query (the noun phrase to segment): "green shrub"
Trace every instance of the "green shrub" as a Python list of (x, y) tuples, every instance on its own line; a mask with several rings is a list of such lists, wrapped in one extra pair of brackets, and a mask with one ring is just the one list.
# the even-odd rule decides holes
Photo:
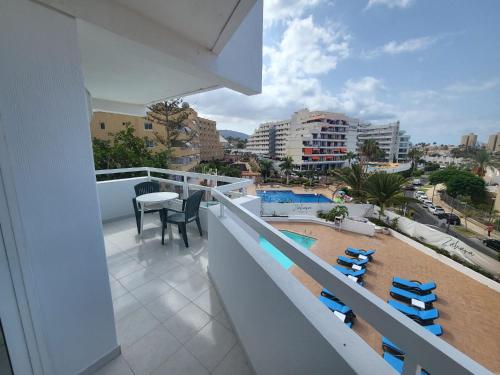
[(342, 205), (338, 205), (340, 206), (335, 206), (334, 208), (327, 212), (318, 212), (318, 217), (332, 222), (336, 219), (335, 218), (340, 216), (343, 218), (347, 217), (349, 214), (347, 207)]

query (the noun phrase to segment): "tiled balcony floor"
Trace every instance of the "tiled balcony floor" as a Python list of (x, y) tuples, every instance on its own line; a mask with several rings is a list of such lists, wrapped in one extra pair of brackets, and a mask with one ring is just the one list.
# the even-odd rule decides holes
[(134, 218), (124, 219), (104, 225), (105, 242), (118, 341), (121, 345), (122, 355), (99, 371), (99, 375), (153, 374), (157, 375), (198, 374), (252, 374), (244, 354), (224, 311), (218, 296), (207, 276), (208, 257), (207, 239), (199, 236), (195, 224), (190, 224), (188, 236), (190, 248), (185, 248), (176, 228), (173, 229), (173, 240), (167, 240), (166, 245), (161, 245), (160, 221), (157, 214), (147, 214), (143, 238), (138, 237)]

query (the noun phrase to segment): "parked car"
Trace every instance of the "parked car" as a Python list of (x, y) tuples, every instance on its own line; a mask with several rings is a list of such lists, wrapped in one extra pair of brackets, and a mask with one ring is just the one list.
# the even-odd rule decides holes
[(426, 193), (423, 191), (420, 190), (415, 192), (415, 197), (417, 197), (417, 198), (421, 196), (426, 196)]
[(432, 214), (433, 212), (433, 211), (435, 208), (435, 206), (431, 203), (429, 204), (427, 204), (426, 207)]
[(500, 251), (500, 241), (495, 239), (484, 239), (483, 242), (484, 245), (493, 249), (497, 251)]
[(412, 185), (405, 185), (404, 188), (404, 190), (411, 191), (413, 191), (417, 189)]
[(446, 222), (452, 225), (460, 225), (461, 223), (460, 219), (457, 215), (449, 213), (445, 213), (444, 216), (444, 220), (445, 218)]
[(445, 213), (444, 209), (440, 206), (434, 206), (434, 209), (430, 210), (434, 215), (439, 215), (441, 213)]
[(413, 179), (412, 183), (413, 185), (417, 185), (417, 186), (422, 184), (420, 179)]
[(432, 201), (428, 199), (425, 199), (421, 201), (422, 205), (424, 208), (428, 208), (431, 204), (432, 206)]

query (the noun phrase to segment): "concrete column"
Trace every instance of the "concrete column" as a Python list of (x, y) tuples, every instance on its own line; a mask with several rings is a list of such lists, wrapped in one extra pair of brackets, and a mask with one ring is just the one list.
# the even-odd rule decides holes
[(116, 336), (100, 215), (96, 189), (86, 96), (78, 46), (76, 20), (56, 11), (26, 0), (0, 0), (0, 143), (0, 171), (3, 177), (16, 244), (8, 251), (15, 251), (19, 257), (19, 266), (10, 268), (14, 278), (23, 280), (15, 285), (17, 292), (26, 296), (33, 325), (23, 329), (34, 331), (43, 369), (39, 373), (61, 375), (74, 374), (92, 370), (119, 352)]

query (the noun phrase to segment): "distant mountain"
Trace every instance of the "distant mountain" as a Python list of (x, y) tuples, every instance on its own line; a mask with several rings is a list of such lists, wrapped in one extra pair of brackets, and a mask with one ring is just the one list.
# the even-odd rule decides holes
[(229, 137), (238, 138), (244, 140), (248, 139), (249, 137), (249, 135), (241, 132), (229, 130), (219, 130), (220, 135), (221, 135), (225, 138)]

